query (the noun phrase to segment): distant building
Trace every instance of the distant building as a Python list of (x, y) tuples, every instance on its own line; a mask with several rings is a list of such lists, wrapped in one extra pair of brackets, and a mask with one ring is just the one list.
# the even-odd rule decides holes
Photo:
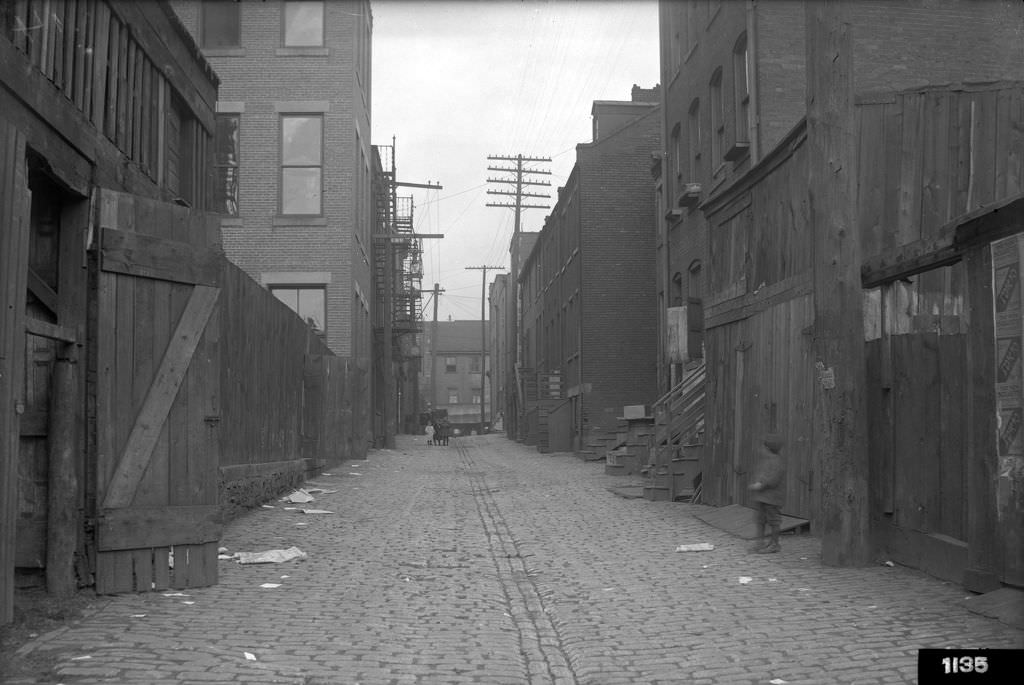
[(489, 369), (490, 398), (494, 430), (507, 430), (507, 391), (509, 383), (508, 371), (511, 354), (509, 347), (512, 339), (508, 334), (508, 322), (506, 312), (510, 276), (506, 274), (498, 274), (490, 285), (488, 297), (490, 317), (488, 350), (490, 359), (494, 360)]
[[(423, 368), (419, 386), (425, 398), (421, 405), (422, 411), (446, 415), (449, 421), (464, 434), (489, 430), (491, 421), (489, 392), (490, 388), (486, 380), (490, 356), (481, 363), (482, 331), (481, 322), (477, 320), (459, 320), (425, 324)], [(483, 404), (483, 424), (481, 427), (481, 408)]]
[(368, 361), (371, 355), (372, 257), (371, 143), (370, 130), (372, 13), (369, 0), (236, 2), (228, 0), (174, 0), (171, 4), (221, 79), (216, 120), (213, 208), (223, 214), (224, 249), (228, 257), (300, 314), (339, 355)]
[(650, 166), (660, 147), (659, 89), (634, 88), (631, 101), (597, 101), (592, 105), (594, 141), (576, 146), (577, 161), (535, 243), (517, 275), (521, 302), (519, 330), (520, 348), (519, 393), (525, 404), (519, 408), (520, 431), (528, 444), (538, 444), (541, 449), (588, 449), (592, 440), (602, 441), (614, 435), (623, 406), (648, 403), (656, 393), (657, 315), (655, 304), (655, 221)]

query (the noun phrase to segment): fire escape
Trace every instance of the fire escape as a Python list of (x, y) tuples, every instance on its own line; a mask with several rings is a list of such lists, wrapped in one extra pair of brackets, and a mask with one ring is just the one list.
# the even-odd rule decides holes
[(375, 373), (381, 393), (375, 404), (376, 413), (381, 417), (378, 427), (375, 423), (375, 434), (383, 439), (384, 446), (390, 446), (395, 432), (415, 430), (412, 422), (418, 414), (418, 377), (422, 353), (418, 336), (422, 329), (420, 310), (423, 270), (421, 238), (414, 234), (414, 205), (412, 196), (399, 196), (396, 191), (400, 186), (437, 187), (432, 185), (402, 183), (396, 180), (395, 149), (393, 144), (389, 146), (375, 145), (374, 150), (380, 164), (374, 179), (377, 224), (374, 231), (373, 251), (374, 267), (374, 325)]

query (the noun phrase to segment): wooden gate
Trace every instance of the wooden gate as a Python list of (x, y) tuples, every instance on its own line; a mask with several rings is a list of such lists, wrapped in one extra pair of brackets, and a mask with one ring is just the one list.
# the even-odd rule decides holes
[(95, 332), (96, 368), (96, 504), (97, 516), (96, 591), (101, 594), (205, 586), (217, 582), (217, 550), (221, 527), (218, 516), (219, 417), (218, 319), (215, 315), (219, 290), (219, 223), (216, 217), (182, 207), (103, 189), (97, 196), (99, 255), (97, 311)]

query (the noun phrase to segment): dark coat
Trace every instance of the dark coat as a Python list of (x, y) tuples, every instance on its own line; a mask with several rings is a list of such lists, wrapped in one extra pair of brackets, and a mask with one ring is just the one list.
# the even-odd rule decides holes
[(761, 488), (753, 492), (754, 501), (780, 506), (785, 502), (785, 477), (786, 471), (785, 462), (779, 454), (762, 445), (759, 450), (759, 458), (752, 482), (761, 484)]

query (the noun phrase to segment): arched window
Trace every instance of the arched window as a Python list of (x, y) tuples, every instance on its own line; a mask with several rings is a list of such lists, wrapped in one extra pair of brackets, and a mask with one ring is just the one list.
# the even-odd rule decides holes
[(749, 143), (749, 137), (750, 119), (749, 115), (750, 97), (749, 93), (750, 71), (747, 37), (745, 32), (740, 35), (733, 49), (733, 72), (735, 119), (735, 140), (737, 144)]
[(722, 70), (720, 66), (714, 71), (709, 84), (710, 105), (711, 109), (711, 173), (723, 162), (725, 129), (723, 111)]
[(700, 119), (700, 98), (695, 98), (691, 103), (688, 112), (688, 133), (687, 137), (689, 152), (689, 175), (688, 182), (701, 183), (701, 161), (702, 141)]
[(675, 307), (683, 306), (683, 274), (677, 271), (672, 278), (672, 282), (670, 306)]

